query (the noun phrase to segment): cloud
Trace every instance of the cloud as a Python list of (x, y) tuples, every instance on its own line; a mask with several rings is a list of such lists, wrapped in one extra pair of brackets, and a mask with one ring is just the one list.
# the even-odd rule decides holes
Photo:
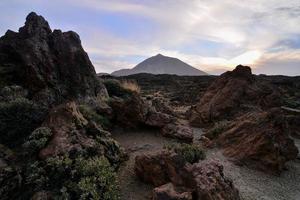
[[(17, 9), (14, 5), (22, 4), (21, 10), (37, 9), (51, 17), (55, 24), (73, 28), (80, 33), (84, 47), (89, 54), (97, 70), (110, 72), (116, 69), (133, 66), (147, 57), (160, 53), (178, 58), (194, 66), (213, 73), (218, 73), (232, 68), (238, 64), (245, 64), (253, 66), (256, 70), (272, 73), (271, 61), (276, 60), (282, 64), (287, 63), (293, 74), (296, 72), (300, 75), (299, 60), (300, 55), (298, 50), (300, 46), (299, 38), (300, 34), (300, 0), (253, 0), (249, 1), (231, 0), (188, 0), (163, 0), (159, 1), (137, 0), (54, 0), (47, 2), (46, 7), (42, 7), (43, 3), (37, 0), (22, 1), (18, 0), (5, 0), (0, 2), (1, 6), (13, 7)], [(106, 27), (102, 25), (103, 17), (108, 18)], [(55, 19), (57, 12), (60, 17)], [(2, 9), (8, 12), (12, 9)], [(6, 14), (0, 14), (1, 19)], [(220, 45), (205, 45), (215, 43)], [(207, 48), (207, 53), (201, 53)], [(190, 46), (194, 48), (187, 51)], [(276, 69), (280, 68), (279, 64)]]

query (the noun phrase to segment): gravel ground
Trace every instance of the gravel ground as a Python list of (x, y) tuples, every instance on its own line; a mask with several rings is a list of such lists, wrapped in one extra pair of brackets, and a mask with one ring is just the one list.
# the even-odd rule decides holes
[(158, 132), (152, 131), (132, 131), (130, 132), (114, 131), (113, 137), (124, 147), (129, 154), (129, 160), (124, 163), (120, 168), (118, 174), (118, 180), (120, 187), (121, 196), (121, 200), (150, 200), (152, 195), (153, 186), (144, 183), (138, 180), (134, 172), (134, 162), (135, 156), (145, 153), (148, 153), (157, 151), (161, 151), (166, 144), (170, 144), (176, 141), (160, 136)]
[[(239, 189), (242, 200), (300, 200), (300, 159), (287, 163), (287, 170), (283, 172), (280, 176), (269, 175), (258, 171), (235, 165), (226, 159), (222, 154), (220, 150), (215, 149), (207, 151), (207, 159), (218, 160), (224, 165), (224, 171), (225, 175), (233, 180), (235, 186)], [(113, 137), (128, 151), (130, 158), (120, 169), (118, 174), (118, 178), (121, 189), (121, 200), (147, 200), (151, 199), (151, 194), (153, 186), (142, 183), (136, 177), (134, 173), (134, 159), (136, 155), (162, 150), (165, 144), (173, 143), (176, 141), (161, 137), (156, 131), (144, 131), (130, 132), (114, 131), (118, 134), (113, 134)], [(194, 129), (195, 137), (198, 138), (202, 133), (201, 129)], [(295, 139), (296, 146), (300, 149), (300, 140)]]
[(220, 160), (224, 167), (224, 174), (229, 177), (233, 180), (234, 184), (239, 190), (241, 196), (243, 200), (300, 200), (300, 160), (291, 161), (287, 165), (287, 170), (283, 172), (280, 176), (269, 175), (262, 172), (235, 165), (229, 161), (224, 157), (220, 151), (212, 151), (208, 153), (208, 159)]

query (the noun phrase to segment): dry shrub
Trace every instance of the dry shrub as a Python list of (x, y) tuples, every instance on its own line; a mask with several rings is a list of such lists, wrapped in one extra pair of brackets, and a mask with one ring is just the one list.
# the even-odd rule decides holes
[(130, 80), (123, 80), (122, 82), (121, 80), (121, 85), (124, 89), (134, 92), (140, 93), (141, 90), (139, 85), (138, 85), (136, 81)]

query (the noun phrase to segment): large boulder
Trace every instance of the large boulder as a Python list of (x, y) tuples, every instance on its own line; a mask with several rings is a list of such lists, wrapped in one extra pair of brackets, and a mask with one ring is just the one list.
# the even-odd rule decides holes
[(65, 100), (76, 99), (83, 99), (89, 96), (93, 97), (98, 96), (107, 96), (105, 88), (97, 79), (94, 68), (86, 52), (83, 50), (79, 36), (74, 31), (64, 32), (57, 30), (51, 30), (47, 21), (41, 16), (39, 16), (35, 13), (30, 13), (26, 19), (25, 25), (19, 29), (19, 33), (8, 30), (4, 36), (0, 38), (0, 87), (8, 85), (18, 85), (29, 91), (29, 97), (43, 103), (52, 104), (59, 104)]
[(172, 116), (168, 114), (149, 109), (149, 111), (146, 116), (145, 124), (149, 126), (155, 127), (162, 128), (168, 124), (173, 123), (177, 120)]
[(233, 71), (229, 71), (223, 74), (213, 82), (201, 98), (199, 103), (192, 107), (190, 113), (190, 123), (196, 126), (203, 126), (214, 121), (222, 119), (231, 118), (242, 111), (251, 108), (256, 107), (264, 109), (280, 105), (280, 95), (271, 85), (264, 81), (257, 79), (251, 72), (251, 68), (246, 66), (238, 65)]
[(187, 165), (185, 168), (187, 175), (188, 179), (186, 181), (187, 187), (193, 188), (195, 199), (202, 200), (224, 200), (222, 199), (231, 200), (240, 200), (239, 192), (234, 186), (232, 181), (226, 177), (224, 175), (223, 171), (223, 167), (220, 163), (212, 161), (203, 161), (192, 165)]
[(232, 181), (223, 175), (223, 166), (217, 162), (213, 161), (202, 161), (191, 164), (186, 162), (179, 154), (164, 151), (153, 154), (137, 156), (135, 162), (135, 171), (138, 177), (143, 181), (147, 183), (150, 183), (157, 187), (153, 191), (153, 200), (189, 200), (193, 199), (202, 200), (221, 200), (225, 199), (232, 200), (238, 200), (240, 199), (238, 190), (234, 186)]
[(135, 173), (142, 181), (153, 184), (155, 186), (159, 186), (167, 183), (172, 180), (176, 182), (182, 182), (178, 176), (179, 170), (183, 168), (185, 164), (185, 162), (183, 158), (177, 154), (167, 151), (157, 152), (150, 154), (138, 155), (135, 159)]
[(187, 126), (174, 123), (171, 123), (164, 126), (161, 131), (162, 135), (166, 137), (177, 139), (180, 141), (187, 143), (192, 143), (193, 141), (194, 136), (193, 135), (193, 130), (189, 127)]
[(219, 146), (221, 146), (224, 150), (224, 154), (238, 164), (245, 164), (248, 166), (268, 172), (278, 173), (283, 170), (287, 161), (296, 159), (298, 152), (298, 150), (293, 141), (289, 136), (289, 129), (285, 119), (282, 115), (280, 109), (273, 109), (268, 112), (254, 112), (248, 113), (238, 118), (230, 123), (224, 132), (219, 135), (215, 140)]
[(148, 108), (144, 103), (140, 96), (136, 94), (132, 94), (130, 97), (124, 98), (114, 97), (110, 99), (109, 105), (112, 107), (114, 116), (113, 119), (115, 123), (125, 128), (135, 128), (140, 125), (145, 123), (146, 118), (146, 114), (148, 110)]

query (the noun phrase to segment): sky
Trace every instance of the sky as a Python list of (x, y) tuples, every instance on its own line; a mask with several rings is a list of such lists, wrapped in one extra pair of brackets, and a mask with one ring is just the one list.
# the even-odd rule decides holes
[(167, 56), (176, 57), (199, 69), (203, 70), (211, 74), (219, 74), (232, 69), (238, 64), (249, 65), (255, 74), (278, 74), (294, 76), (300, 75), (300, 0), (155, 0), (53, 0), (49, 1), (43, 0), (0, 0), (0, 36), (4, 35), (8, 29), (16, 31), (24, 24), (27, 14), (33, 11), (47, 19), (52, 29), (60, 29), (64, 31), (73, 30), (80, 35), (83, 47), (87, 52), (97, 72), (105, 72), (109, 73), (122, 68), (131, 68), (145, 59), (159, 53)]

